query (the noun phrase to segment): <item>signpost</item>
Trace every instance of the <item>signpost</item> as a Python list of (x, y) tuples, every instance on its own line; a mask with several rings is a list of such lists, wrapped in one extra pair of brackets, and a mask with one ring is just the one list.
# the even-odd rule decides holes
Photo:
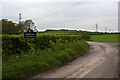
[(24, 32), (24, 38), (36, 38), (36, 32), (32, 32), (34, 31), (30, 29), (26, 32)]
[[(24, 32), (24, 38), (30, 38), (34, 38), (34, 43), (36, 44), (36, 40), (37, 36), (35, 31), (34, 33), (32, 29), (30, 29), (26, 32)], [(27, 46), (26, 39), (25, 40), (26, 45), (26, 49), (27, 51)], [(36, 52), (36, 45), (35, 46), (35, 54)]]

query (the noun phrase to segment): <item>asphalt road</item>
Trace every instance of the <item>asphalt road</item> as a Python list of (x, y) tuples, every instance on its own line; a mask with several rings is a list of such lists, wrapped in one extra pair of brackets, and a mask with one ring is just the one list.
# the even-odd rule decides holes
[(118, 43), (108, 43), (92, 42), (88, 42), (91, 46), (87, 53), (84, 55), (79, 57), (73, 61), (63, 66), (59, 67), (56, 68), (42, 73), (32, 78), (118, 78)]

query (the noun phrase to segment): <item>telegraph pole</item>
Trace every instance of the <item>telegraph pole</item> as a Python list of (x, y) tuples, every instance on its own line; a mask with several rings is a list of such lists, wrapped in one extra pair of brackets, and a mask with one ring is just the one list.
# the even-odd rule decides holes
[(21, 15), (21, 13), (19, 13), (19, 23), (18, 23), (20, 28), (19, 33), (21, 33), (23, 29), (21, 24), (22, 24), (21, 18), (22, 20)]
[(21, 16), (21, 13), (19, 13), (19, 24), (21, 24), (21, 18), (22, 20)]
[(96, 24), (96, 32), (98, 32), (98, 24)]

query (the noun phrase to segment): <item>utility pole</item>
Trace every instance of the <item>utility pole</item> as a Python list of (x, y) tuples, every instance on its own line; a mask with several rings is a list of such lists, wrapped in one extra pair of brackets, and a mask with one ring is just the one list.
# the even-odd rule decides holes
[(19, 32), (20, 34), (23, 30), (23, 28), (21, 24), (22, 24), (21, 18), (22, 20), (21, 15), (21, 13), (19, 13), (19, 28), (20, 26)]
[(22, 20), (21, 16), (21, 13), (19, 13), (19, 24), (21, 24), (21, 18)]
[(98, 24), (96, 24), (96, 32), (98, 32)]

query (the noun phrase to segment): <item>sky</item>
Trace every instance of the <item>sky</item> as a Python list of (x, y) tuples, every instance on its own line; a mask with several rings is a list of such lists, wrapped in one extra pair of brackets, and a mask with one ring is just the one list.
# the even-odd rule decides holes
[(65, 29), (80, 30), (95, 31), (95, 25), (98, 24), (98, 31), (105, 31), (105, 27), (107, 30), (108, 31), (118, 31), (118, 1), (120, 0), (1, 0), (0, 3), (0, 19), (6, 19), (11, 20), (14, 22), (18, 23), (19, 19), (18, 18), (20, 12), (22, 15), (22, 21), (29, 20), (27, 19), (32, 19), (36, 26), (39, 31), (44, 31), (47, 29)]

